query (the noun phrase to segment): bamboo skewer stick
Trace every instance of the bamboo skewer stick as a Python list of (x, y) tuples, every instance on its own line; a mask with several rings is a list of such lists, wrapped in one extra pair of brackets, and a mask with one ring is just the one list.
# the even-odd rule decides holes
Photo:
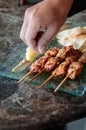
[(43, 82), (38, 88), (39, 89), (43, 88), (43, 87), (49, 80), (53, 78), (53, 75), (51, 75), (48, 79)]
[(25, 79), (31, 74), (33, 73), (31, 71), (29, 72), (21, 78), (18, 82), (19, 83), (20, 83)]
[(65, 81), (68, 79), (69, 75), (67, 75), (60, 83), (56, 88), (55, 87), (54, 93), (56, 93)]
[(42, 73), (45, 69), (44, 68), (32, 78), (28, 81), (28, 85), (30, 83)]

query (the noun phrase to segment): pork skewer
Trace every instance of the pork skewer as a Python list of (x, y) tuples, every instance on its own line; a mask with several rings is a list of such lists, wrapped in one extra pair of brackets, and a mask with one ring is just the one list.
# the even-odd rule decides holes
[(60, 77), (65, 75), (68, 67), (70, 63), (66, 61), (65, 61), (61, 63), (52, 73), (50, 77), (41, 84), (38, 88), (39, 89), (41, 89), (47, 82), (53, 78)]
[[(40, 74), (43, 72), (44, 71), (49, 72), (54, 69), (54, 68), (60, 64), (59, 59), (59, 57), (57, 61), (57, 58), (58, 57), (50, 57), (45, 64), (44, 67), (43, 71), (42, 70)], [(81, 52), (78, 50), (73, 50), (71, 56), (68, 56), (66, 59), (66, 61), (71, 62), (75, 61), (81, 56)], [(33, 80), (39, 76), (39, 74), (36, 74), (33, 78), (29, 80), (28, 84), (32, 82)], [(58, 51), (58, 53), (59, 53), (59, 52)], [(66, 52), (65, 51), (65, 53), (66, 53)], [(61, 58), (60, 57), (60, 59), (61, 59)]]
[[(73, 53), (71, 52), (75, 51), (72, 46), (66, 46), (68, 47), (63, 47), (63, 48), (59, 50), (58, 48), (54, 47), (55, 48), (51, 48), (44, 54), (46, 55), (42, 57), (35, 62), (31, 65), (30, 70), (31, 73), (28, 72), (20, 81), (17, 82), (20, 83), (21, 82), (31, 74), (33, 73), (40, 73), (40, 74), (44, 71), (42, 70), (49, 71), (50, 71), (56, 67), (54, 66), (56, 66), (61, 62), (58, 62), (64, 60), (64, 59), (67, 55)], [(38, 76), (40, 75), (38, 74), (36, 76), (35, 74), (35, 78), (34, 76), (30, 81), (30, 82)], [(52, 57), (50, 56), (55, 56), (56, 54), (56, 57)]]
[[(86, 63), (86, 51), (84, 52), (83, 53), (81, 56), (78, 60), (78, 62), (75, 62), (74, 64), (74, 62), (69, 66), (68, 71), (66, 76), (62, 81), (56, 88), (54, 91), (55, 94), (57, 91), (58, 89), (59, 91), (59, 89), (62, 85), (68, 78), (73, 79), (75, 79), (80, 73), (83, 68), (82, 64), (85, 63)], [(72, 68), (72, 69), (71, 70), (71, 68)], [(73, 69), (74, 69), (74, 70), (73, 71)]]
[(28, 85), (30, 83), (40, 75), (43, 71), (47, 71), (48, 72), (52, 70), (54, 68), (55, 68), (56, 65), (59, 65), (59, 62), (56, 63), (56, 61), (55, 57), (50, 57), (46, 63), (45, 64), (43, 69), (32, 78), (28, 81)]
[(32, 78), (28, 81), (28, 85), (30, 83), (40, 75), (44, 70), (43, 68), (39, 73), (38, 73)]
[[(59, 62), (65, 59), (65, 58), (68, 55), (68, 53), (71, 53), (72, 50), (74, 50), (72, 46), (69, 46), (69, 47), (64, 47), (58, 51), (58, 52), (55, 58), (53, 55), (49, 57), (45, 55), (44, 57), (42, 57), (39, 59), (36, 62), (32, 63), (32, 65), (30, 66), (30, 71), (36, 72), (35, 73), (39, 72), (39, 69), (41, 72), (42, 68), (44, 68), (44, 66), (46, 71), (48, 71), (48, 69), (46, 69), (50, 67), (49, 71), (51, 71), (55, 66), (57, 64), (57, 62)], [(44, 62), (44, 59), (46, 59), (47, 58), (47, 62)], [(66, 51), (64, 52), (64, 51)], [(43, 59), (43, 58), (45, 58)], [(46, 53), (45, 54), (46, 54)], [(42, 61), (43, 60), (43, 61)], [(46, 64), (46, 65), (45, 64)], [(35, 71), (34, 71), (35, 70)]]
[(79, 62), (72, 62), (69, 67), (67, 72), (66, 76), (59, 85), (55, 88), (54, 93), (58, 92), (57, 91), (58, 89), (59, 91), (59, 89), (65, 81), (69, 78), (73, 80), (74, 79), (80, 74), (83, 68), (83, 65)]
[(67, 75), (60, 83), (56, 88), (55, 87), (54, 93), (56, 93), (65, 81), (68, 79), (69, 75)]
[[(33, 73), (37, 73), (38, 72), (39, 73), (43, 68), (43, 66), (46, 62), (48, 58), (44, 56), (42, 57), (32, 64), (30, 68), (30, 71), (17, 82), (20, 83), (29, 76)], [(34, 66), (35, 66), (35, 67), (34, 68)]]
[(29, 72), (20, 79), (17, 83), (19, 84), (20, 83), (25, 79), (31, 74), (33, 73), (31, 71)]
[(30, 72), (27, 73), (23, 78), (18, 81), (18, 83), (20, 83), (25, 79), (31, 74), (34, 73), (38, 73), (43, 69), (44, 65), (48, 59), (48, 57), (53, 56), (57, 53), (55, 62), (54, 63), (51, 69), (54, 68), (54, 67), (56, 64), (58, 58), (59, 60), (60, 61), (65, 58), (67, 54), (71, 52), (73, 49), (73, 47), (71, 46), (67, 46), (69, 47), (63, 47), (63, 48), (59, 50), (59, 49), (54, 47), (54, 48), (51, 49), (51, 48), (46, 52), (44, 57), (42, 57), (33, 63), (32, 64), (30, 68)]
[[(45, 63), (44, 68), (43, 70), (47, 72), (49, 72), (54, 69), (54, 68), (60, 64), (60, 61), (64, 60), (64, 59), (68, 54), (69, 52), (71, 55), (71, 52), (73, 56), (74, 55), (76, 51), (76, 55), (78, 53), (77, 57), (79, 54), (80, 56), (80, 51), (76, 50), (73, 49), (72, 46), (68, 46), (70, 47), (64, 47), (61, 49), (59, 51), (56, 56), (57, 57), (52, 57), (48, 58), (47, 62)], [(33, 78), (29, 80), (28, 84), (32, 82), (33, 80), (39, 76), (39, 74), (36, 74)], [(40, 74), (43, 72), (42, 70)], [(65, 53), (64, 51), (65, 49)]]
[(56, 47), (52, 47), (54, 48), (50, 48), (50, 49), (46, 51), (44, 55), (47, 57), (55, 57), (59, 51), (60, 49)]
[[(81, 52), (77, 50), (74, 50), (71, 56), (66, 57), (65, 61), (63, 62), (53, 71), (51, 76), (38, 87), (38, 88), (42, 88), (50, 79), (54, 77), (54, 78), (57, 77), (64, 76), (66, 73), (67, 69), (69, 65), (70, 64), (74, 61), (75, 61), (81, 56)], [(74, 54), (75, 54), (75, 55), (74, 56)]]
[(45, 52), (44, 56), (43, 56), (33, 63), (32, 64), (30, 67), (30, 71), (32, 71), (34, 73), (38, 73), (43, 69), (45, 64), (50, 57), (52, 57), (56, 56), (59, 50), (58, 48), (54, 47), (55, 48), (51, 48), (46, 52)]
[(30, 75), (33, 73), (36, 73), (42, 71), (42, 70), (44, 66), (44, 65), (48, 59), (48, 58), (52, 56), (56, 56), (59, 50), (59, 48), (54, 47), (52, 48), (51, 48), (47, 51), (46, 51), (44, 56), (43, 56), (33, 63), (32, 64), (30, 68), (30, 72), (29, 72), (18, 81), (18, 83), (20, 83)]

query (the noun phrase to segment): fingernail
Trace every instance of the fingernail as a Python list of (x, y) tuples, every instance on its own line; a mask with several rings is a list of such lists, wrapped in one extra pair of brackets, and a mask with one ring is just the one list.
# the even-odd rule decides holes
[(39, 52), (43, 54), (45, 51), (45, 46), (40, 46), (39, 48)]

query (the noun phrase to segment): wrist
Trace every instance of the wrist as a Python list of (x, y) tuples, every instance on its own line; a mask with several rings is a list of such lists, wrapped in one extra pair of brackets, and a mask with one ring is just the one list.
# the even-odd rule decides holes
[(65, 10), (63, 11), (69, 12), (72, 6), (74, 0), (44, 0), (53, 6), (55, 10), (55, 8), (58, 8), (63, 10), (61, 11)]
[(46, 1), (57, 4), (58, 3), (67, 4), (68, 5), (72, 5), (74, 0), (43, 0)]

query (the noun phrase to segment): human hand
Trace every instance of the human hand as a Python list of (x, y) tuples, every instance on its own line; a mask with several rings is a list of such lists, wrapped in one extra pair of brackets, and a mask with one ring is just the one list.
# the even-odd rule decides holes
[[(66, 0), (45, 0), (43, 1), (38, 4), (31, 7), (27, 9), (25, 13), (24, 20), (21, 30), (20, 34), (20, 38), (29, 46), (33, 49), (41, 53), (44, 53), (46, 47), (55, 35), (59, 30), (60, 28), (63, 24), (64, 23), (68, 13), (71, 7), (73, 0), (68, 1)], [(44, 30), (39, 37), (39, 35), (38, 35), (42, 28), (43, 31)]]

